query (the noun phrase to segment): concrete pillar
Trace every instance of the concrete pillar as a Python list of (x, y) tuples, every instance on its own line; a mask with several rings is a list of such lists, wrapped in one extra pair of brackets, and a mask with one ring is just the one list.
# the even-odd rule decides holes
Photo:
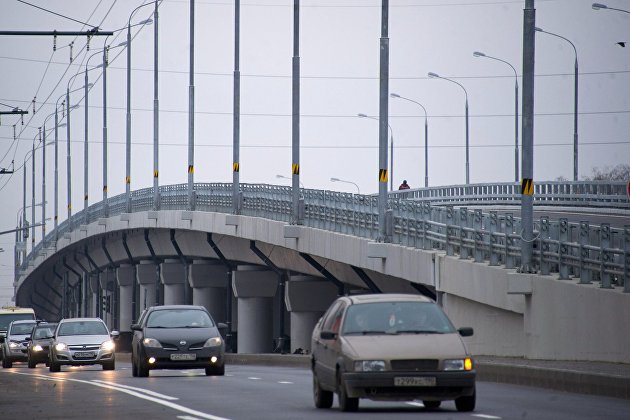
[(189, 283), (192, 290), (192, 304), (203, 306), (210, 312), (215, 322), (225, 322), (227, 318), (226, 310), (227, 304), (227, 269), (223, 264), (205, 260), (195, 260), (190, 267), (189, 276)]
[(161, 269), (160, 278), (163, 285), (164, 283), (164, 305), (168, 305), (185, 304), (185, 294), (184, 290), (186, 279), (186, 267), (180, 260), (172, 259), (166, 259), (161, 265)]
[(118, 296), (119, 326), (120, 336), (116, 345), (118, 351), (131, 351), (131, 346), (132, 334), (130, 326), (133, 321), (133, 295), (135, 284), (135, 266), (124, 264), (116, 269), (116, 277), (119, 290)]
[(158, 301), (158, 295), (157, 290), (159, 289), (160, 281), (158, 274), (159, 267), (151, 261), (142, 260), (136, 267), (136, 278), (137, 282), (140, 286), (140, 291), (138, 303), (139, 309), (141, 311), (146, 308), (156, 305)]
[(321, 278), (299, 275), (301, 276), (291, 276), (286, 285), (284, 297), (287, 309), (290, 314), (291, 324), (290, 328), (291, 344), (291, 353), (298, 349), (311, 352), (311, 337), (313, 329), (319, 319), (337, 297), (337, 288), (333, 283)]
[(106, 325), (111, 329), (113, 325), (113, 320), (112, 311), (115, 305), (113, 300), (114, 298), (114, 279), (112, 274), (112, 270), (107, 269), (101, 274), (100, 279), (100, 287), (102, 291), (102, 295), (103, 299), (109, 299), (110, 305), (110, 311), (102, 310), (102, 318)]
[(99, 278), (99, 274), (93, 274), (89, 276), (89, 280), (88, 285), (91, 298), (90, 297), (91, 303), (91, 311), (90, 316), (95, 317), (99, 317), (99, 308), (101, 304), (99, 297), (100, 285)]
[(273, 349), (273, 298), (276, 293), (278, 282), (278, 276), (274, 272), (266, 270), (259, 266), (240, 266), (233, 273), (232, 281), (234, 294), (237, 298), (238, 327), (237, 338), (237, 353), (270, 353)]

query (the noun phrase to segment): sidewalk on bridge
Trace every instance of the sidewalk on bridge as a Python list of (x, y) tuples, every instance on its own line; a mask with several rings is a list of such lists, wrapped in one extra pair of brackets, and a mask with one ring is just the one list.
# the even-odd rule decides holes
[[(630, 399), (630, 364), (599, 362), (538, 360), (510, 357), (484, 356), (476, 356), (475, 360), (477, 365), (477, 379), (481, 381), (506, 383), (545, 388), (574, 393), (590, 394)], [(226, 364), (243, 364), (310, 368), (310, 355), (278, 354), (242, 354), (226, 353)], [(118, 353), (117, 358), (122, 361), (130, 361), (130, 353)]]

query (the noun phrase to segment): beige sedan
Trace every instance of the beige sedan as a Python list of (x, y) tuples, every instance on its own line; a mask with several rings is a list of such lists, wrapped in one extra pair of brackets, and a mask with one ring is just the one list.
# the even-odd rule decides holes
[(422, 400), (425, 407), (431, 409), (438, 408), (443, 400), (454, 400), (458, 411), (472, 411), (475, 407), (475, 365), (461, 338), (473, 335), (473, 328), (455, 328), (441, 308), (431, 299), (418, 295), (396, 294), (374, 294), (339, 297), (330, 307), (314, 328), (312, 339), (312, 363), (314, 400), (316, 408), (331, 408), (333, 400), (333, 393), (337, 393), (341, 411), (357, 411), (360, 397), (376, 400)]

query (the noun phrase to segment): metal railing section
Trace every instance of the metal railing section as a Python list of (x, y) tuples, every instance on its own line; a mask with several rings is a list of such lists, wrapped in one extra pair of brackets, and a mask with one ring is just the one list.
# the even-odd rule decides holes
[[(433, 188), (406, 192), (412, 199), (401, 199), (401, 193), (391, 193), (388, 205), (393, 213), (393, 244), (428, 250), (442, 250), (448, 255), (510, 269), (519, 267), (522, 236), (521, 219), (509, 213), (468, 209), (456, 200), (458, 194), (470, 197), (484, 195), (491, 200), (512, 200), (518, 185), (508, 183), (493, 185), (479, 185)], [(580, 283), (598, 282), (602, 288), (623, 287), (625, 292), (630, 292), (630, 225), (618, 229), (607, 224), (591, 225), (587, 222), (574, 223), (563, 218), (554, 221), (542, 216), (535, 224), (534, 243), (534, 266), (543, 275), (555, 274), (560, 279), (579, 278)], [(322, 190), (300, 189), (305, 203), (304, 226), (361, 237), (375, 239), (379, 236), (378, 215), (378, 197)], [(263, 184), (240, 184), (243, 195), (242, 215), (257, 217), (289, 223), (292, 216), (292, 187)], [(604, 185), (589, 183), (578, 187), (575, 183), (548, 183), (537, 186), (545, 196), (568, 196), (555, 201), (567, 202), (575, 190), (584, 196), (597, 196), (612, 203), (624, 204), (619, 192), (620, 184)], [(197, 211), (232, 213), (232, 183), (205, 183), (195, 185)], [(82, 211), (62, 223), (34, 247), (21, 266), (22, 270), (49, 246), (54, 246), (56, 239), (85, 223), (85, 215)], [(186, 210), (188, 205), (187, 184), (160, 186), (160, 210)], [(109, 198), (106, 207), (102, 201), (88, 207), (88, 224), (106, 216), (105, 210), (109, 208), (108, 217), (123, 214), (126, 209), (125, 194)], [(132, 191), (132, 212), (153, 210), (153, 188)], [(573, 203), (579, 202), (579, 198), (570, 198)]]

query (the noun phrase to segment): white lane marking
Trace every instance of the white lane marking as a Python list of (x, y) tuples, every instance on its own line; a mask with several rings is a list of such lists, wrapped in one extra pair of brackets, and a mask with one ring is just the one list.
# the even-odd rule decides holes
[(418, 407), (424, 407), (424, 404), (417, 402), (411, 401), (413, 402), (406, 402), (406, 404)]
[(488, 419), (502, 419), (502, 417), (495, 416), (482, 414), (472, 414), (471, 416), (483, 418)]
[(200, 420), (196, 417), (188, 416), (177, 416), (178, 419), (187, 420)]
[(178, 400), (178, 397), (173, 397), (162, 394), (156, 392), (141, 388), (111, 382), (99, 380), (91, 380), (94, 382), (101, 383), (118, 387), (132, 390), (140, 392), (160, 398), (167, 400)]
[(256, 377), (248, 377), (248, 379), (253, 380), (259, 380), (262, 378)]
[(226, 374), (224, 376), (228, 377), (232, 377), (235, 375), (231, 374)]
[(110, 385), (89, 381), (70, 378), (66, 378), (62, 379), (49, 376), (17, 372), (7, 372), (6, 370), (2, 370), (1, 372), (11, 373), (21, 375), (37, 377), (43, 379), (66, 381), (76, 382), (109, 389), (121, 392), (165, 406), (197, 417), (201, 419), (216, 420), (228, 420), (228, 419), (197, 411), (181, 405), (166, 401), (134, 391)]
[(278, 381), (279, 384), (293, 384), (293, 382), (287, 381)]

